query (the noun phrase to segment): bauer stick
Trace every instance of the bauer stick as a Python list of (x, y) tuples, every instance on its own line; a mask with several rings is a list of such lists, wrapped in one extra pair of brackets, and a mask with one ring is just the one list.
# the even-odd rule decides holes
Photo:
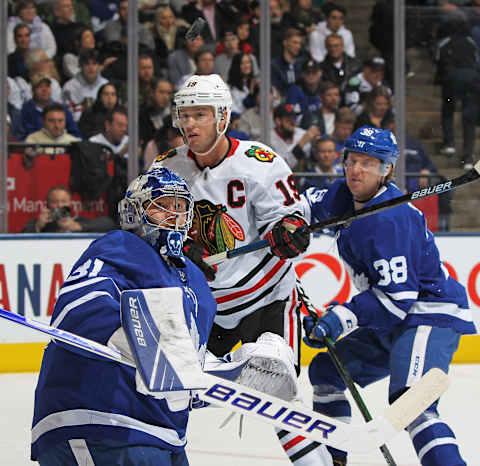
[[(335, 217), (332, 217), (305, 227), (310, 232), (320, 231), (325, 228), (348, 224), (354, 220), (378, 213), (390, 208), (436, 194), (440, 194), (462, 186), (475, 181), (480, 178), (480, 161), (478, 161), (471, 170), (460, 176), (435, 185), (415, 191), (406, 194), (353, 212), (349, 212)], [(238, 248), (223, 252), (204, 258), (204, 261), (211, 266), (222, 262), (227, 259), (268, 247), (269, 243), (267, 239), (263, 239)]]
[[(323, 341), (328, 351), (328, 353), (333, 363), (352, 396), (357, 406), (365, 421), (368, 422), (372, 420), (372, 417), (366, 405), (357, 389), (355, 384), (351, 376), (343, 364), (336, 350), (335, 344), (332, 339), (327, 337), (323, 339)], [(305, 307), (312, 318), (317, 322), (319, 317), (310, 299), (306, 294), (303, 288), (301, 281), (297, 278), (296, 281), (296, 286), (298, 294)], [(386, 445), (381, 445), (379, 448), (389, 466), (396, 466), (396, 463)]]
[[(301, 405), (292, 403), (239, 384), (202, 372), (197, 358), (197, 364), (191, 367), (191, 372), (197, 372), (203, 383), (198, 393), (200, 399), (252, 417), (275, 426), (345, 451), (356, 452), (367, 452), (378, 447), (402, 430), (444, 393), (448, 387), (448, 376), (438, 368), (432, 369), (407, 391), (386, 409), (382, 415), (364, 424), (358, 425), (345, 423), (313, 411)], [(55, 328), (43, 323), (0, 309), (0, 317), (46, 334), (52, 338), (115, 362), (131, 365), (125, 355), (114, 349), (72, 333)], [(158, 348), (152, 348), (149, 358), (155, 357)], [(192, 352), (197, 353), (191, 343)], [(191, 388), (184, 385), (183, 390)]]

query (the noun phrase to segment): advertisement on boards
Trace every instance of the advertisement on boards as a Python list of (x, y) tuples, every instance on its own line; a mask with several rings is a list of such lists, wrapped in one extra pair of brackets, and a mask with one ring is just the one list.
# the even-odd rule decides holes
[[(68, 239), (44, 239), (40, 236), (32, 239), (20, 239), (16, 236), (0, 238), (0, 307), (37, 320), (49, 322), (59, 290), (75, 262), (96, 236), (76, 238)], [(305, 290), (317, 308), (320, 309), (333, 300), (344, 302), (357, 292), (352, 283), (342, 262), (339, 258), (334, 238), (327, 236), (321, 236), (312, 240), (311, 246), (303, 258), (296, 263), (296, 271), (302, 282)], [(449, 273), (460, 281), (466, 288), (476, 324), (480, 329), (480, 255), (471, 252), (479, 251), (480, 236), (443, 236), (437, 238), (440, 254)], [(14, 343), (46, 341), (45, 336), (7, 322), (0, 322), (0, 343)]]

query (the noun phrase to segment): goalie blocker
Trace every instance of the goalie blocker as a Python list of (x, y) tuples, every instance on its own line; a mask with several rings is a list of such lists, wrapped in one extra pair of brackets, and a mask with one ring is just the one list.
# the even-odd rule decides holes
[[(202, 400), (257, 419), (283, 429), (295, 432), (313, 440), (341, 449), (353, 452), (364, 452), (377, 448), (408, 425), (445, 392), (448, 386), (448, 376), (439, 369), (432, 369), (417, 383), (385, 410), (384, 414), (365, 424), (360, 425), (348, 424), (312, 411), (304, 406), (287, 401), (220, 377), (202, 372), (191, 338), (187, 338), (184, 350), (188, 353), (183, 360), (191, 362), (188, 378), (183, 378), (175, 371), (179, 369), (177, 355), (170, 354), (174, 348), (168, 344), (173, 334), (168, 334), (169, 330), (178, 331), (176, 325), (184, 319), (183, 308), (176, 308), (182, 311), (176, 315), (174, 324), (161, 331), (156, 326), (160, 315), (167, 311), (157, 302), (156, 309), (150, 309), (151, 319), (145, 328), (151, 333), (152, 341), (163, 342), (155, 347), (150, 345), (150, 350), (155, 356), (142, 350), (132, 355), (65, 331), (61, 331), (43, 323), (0, 309), (0, 317), (46, 334), (76, 348), (76, 350), (90, 352), (118, 363), (132, 365), (131, 361), (146, 357), (142, 362), (143, 367), (151, 367), (143, 375), (144, 383), (148, 388), (150, 380), (159, 381), (157, 377), (151, 377), (154, 371), (167, 374), (172, 371), (170, 378), (181, 382), (182, 388), (178, 385), (165, 386), (164, 391), (173, 390), (190, 390), (202, 387), (197, 393)], [(126, 334), (134, 337), (129, 342), (130, 348), (140, 345), (144, 349), (142, 338), (146, 335), (140, 336), (138, 332), (133, 331)], [(230, 363), (230, 369), (238, 368), (247, 361)], [(127, 301), (131, 297), (128, 293), (139, 293), (128, 291), (125, 297)], [(147, 315), (144, 307), (142, 315)], [(165, 361), (169, 362), (168, 366), (163, 365)], [(155, 397), (155, 392), (148, 393)], [(123, 312), (131, 312), (129, 308)]]

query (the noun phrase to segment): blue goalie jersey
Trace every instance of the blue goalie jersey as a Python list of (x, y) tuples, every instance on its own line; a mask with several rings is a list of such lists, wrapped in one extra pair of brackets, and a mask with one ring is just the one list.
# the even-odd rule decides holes
[[(450, 276), (440, 259), (433, 235), (427, 228), (424, 214), (411, 204), (404, 204), (393, 208), (352, 221), (348, 226), (336, 228), (338, 250), (359, 293), (344, 305), (356, 314), (359, 326), (369, 327), (388, 332), (398, 325), (414, 326), (423, 325), (452, 328), (463, 334), (476, 333), (468, 303), (465, 288)], [(304, 215), (312, 222), (354, 211), (353, 199), (344, 179), (337, 180), (327, 189), (310, 188), (303, 195)], [(400, 196), (401, 192), (393, 183), (389, 183), (372, 199), (365, 206), (373, 205)]]
[[(34, 461), (40, 452), (59, 442), (75, 438), (119, 442), (125, 446), (143, 444), (176, 451), (182, 450), (186, 443), (185, 436), (188, 418), (189, 392), (166, 392), (164, 397), (159, 399), (139, 393), (136, 389), (135, 368), (84, 353), (62, 343), (50, 342), (46, 349), (35, 394), (31, 457)], [(179, 264), (175, 265), (161, 256), (145, 241), (133, 234), (125, 231), (113, 231), (93, 242), (76, 263), (61, 290), (52, 316), (51, 325), (99, 342), (106, 345), (121, 334), (120, 309), (120, 294), (123, 290), (180, 287), (183, 291), (183, 307), (189, 331), (203, 361), (209, 334), (216, 311), (216, 304), (202, 272), (186, 258)]]

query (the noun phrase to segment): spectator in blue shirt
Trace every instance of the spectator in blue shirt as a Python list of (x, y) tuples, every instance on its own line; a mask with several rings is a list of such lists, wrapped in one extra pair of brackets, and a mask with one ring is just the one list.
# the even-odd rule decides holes
[[(25, 137), (43, 128), (43, 109), (54, 102), (51, 97), (51, 80), (47, 74), (39, 73), (32, 77), (31, 81), (33, 97), (23, 105), (21, 112), (25, 132), (24, 137)], [(81, 135), (70, 110), (65, 106), (66, 128), (67, 132), (81, 139)]]
[(307, 112), (316, 112), (321, 106), (320, 94), (322, 90), (322, 72), (319, 63), (312, 59), (310, 59), (303, 64), (301, 76), (297, 84), (292, 85), (288, 90), (288, 94), (286, 102), (294, 107), (296, 113), (302, 116)]
[(305, 59), (301, 54), (303, 37), (300, 32), (294, 28), (290, 28), (286, 30), (283, 41), (283, 52), (281, 56), (272, 60), (271, 71), (271, 83), (279, 92), (283, 98), (287, 98), (288, 88), (300, 78)]

